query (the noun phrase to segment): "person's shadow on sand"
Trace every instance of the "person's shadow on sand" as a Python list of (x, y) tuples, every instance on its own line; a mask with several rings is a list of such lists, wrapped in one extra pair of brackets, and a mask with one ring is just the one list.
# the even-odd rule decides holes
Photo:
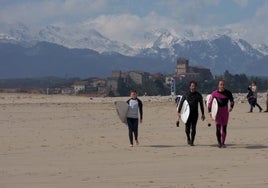
[[(257, 145), (241, 144), (226, 144), (226, 148), (234, 149), (238, 148), (253, 149), (268, 149), (268, 145)], [(158, 144), (154, 145), (144, 145), (141, 147), (145, 147), (160, 148), (164, 148), (181, 147), (189, 147), (186, 145), (169, 145)], [(200, 147), (200, 146), (202, 147), (207, 146), (214, 147), (218, 147), (217, 143), (212, 145), (196, 145), (196, 147)]]
[(160, 148), (165, 148), (178, 147), (178, 145), (165, 145), (157, 144), (155, 145), (145, 145), (142, 147), (147, 147)]
[[(268, 145), (258, 145), (242, 144), (226, 144), (226, 147), (229, 148), (236, 149), (234, 148), (238, 148), (253, 149), (268, 149)], [(211, 147), (218, 147), (218, 145), (214, 144), (216, 145), (211, 145)]]

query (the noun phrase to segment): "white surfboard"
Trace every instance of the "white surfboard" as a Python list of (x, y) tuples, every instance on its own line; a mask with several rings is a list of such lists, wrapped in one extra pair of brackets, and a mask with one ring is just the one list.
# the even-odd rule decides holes
[(176, 100), (177, 98), (177, 112), (182, 98), (184, 96), (180, 95), (177, 95)]
[(190, 112), (190, 108), (187, 100), (184, 100), (181, 111), (181, 119), (183, 123), (186, 123), (189, 117)]
[[(208, 105), (210, 100), (211, 94), (208, 94), (206, 97), (205, 102), (207, 110), (208, 110)], [(212, 118), (206, 118), (207, 126), (210, 127), (212, 123), (212, 119), (211, 121)]]
[(127, 124), (127, 114), (129, 106), (127, 102), (125, 101), (116, 101), (115, 104), (116, 109), (117, 113), (118, 116), (122, 123)]
[(208, 94), (206, 97), (206, 106), (208, 110), (208, 104), (210, 100), (211, 94)]
[(218, 104), (216, 98), (213, 98), (211, 110), (212, 119), (215, 120), (217, 115), (218, 109)]
[[(218, 104), (216, 98), (213, 98), (212, 102), (211, 111), (212, 119), (215, 120), (217, 115), (218, 109)], [(209, 103), (211, 99), (209, 98), (211, 98), (211, 94), (210, 94), (206, 96), (206, 104), (208, 109), (208, 103)]]

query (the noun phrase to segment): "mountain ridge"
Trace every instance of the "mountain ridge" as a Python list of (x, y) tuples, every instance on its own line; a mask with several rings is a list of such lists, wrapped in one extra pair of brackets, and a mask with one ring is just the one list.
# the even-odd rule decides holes
[[(266, 52), (267, 46), (261, 45), (262, 49), (261, 51), (243, 39), (234, 39), (227, 35), (214, 35), (211, 39), (197, 40), (189, 40), (185, 37), (181, 36), (176, 36), (166, 29), (153, 31), (155, 33), (147, 33), (146, 37), (148, 38), (146, 47), (140, 48), (131, 47), (121, 42), (110, 40), (94, 29), (87, 30), (88, 32), (81, 33), (72, 31), (64, 31), (62, 27), (49, 26), (44, 29), (39, 31), (37, 35), (33, 35), (29, 28), (21, 24), (19, 28), (11, 29), (9, 33), (1, 33), (0, 36), (1, 51), (0, 56), (2, 60), (0, 64), (10, 68), (2, 68), (8, 72), (0, 71), (2, 76), (12, 77), (14, 70), (8, 65), (13, 64), (15, 69), (17, 68), (22, 69), (25, 74), (15, 74), (22, 76), (34, 76), (39, 72), (43, 76), (59, 76), (56, 74), (86, 77), (85, 66), (88, 71), (88, 76), (109, 76), (114, 69), (121, 70), (142, 70), (150, 72), (173, 73), (176, 65), (176, 59), (182, 57), (188, 59), (191, 65), (196, 66), (203, 66), (211, 69), (213, 74), (220, 74), (227, 70), (233, 73), (238, 74), (243, 73), (251, 75), (267, 75), (268, 65)], [(9, 57), (6, 53), (5, 47), (10, 52)], [(43, 71), (38, 69), (37, 65), (43, 67)], [(62, 73), (53, 69), (58, 69), (64, 71)], [(49, 59), (51, 62), (43, 60)], [(75, 46), (77, 43), (82, 45)], [(65, 36), (64, 33), (70, 33)], [(69, 41), (75, 41), (73, 44)], [(30, 71), (27, 71), (27, 65)], [(82, 36), (86, 38), (78, 38)], [(33, 63), (33, 58), (36, 63)], [(26, 66), (26, 68), (21, 67)]]

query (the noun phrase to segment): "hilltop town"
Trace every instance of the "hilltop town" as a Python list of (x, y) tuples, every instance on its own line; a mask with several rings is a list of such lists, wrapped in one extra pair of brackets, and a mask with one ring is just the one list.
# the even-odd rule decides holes
[(190, 80), (194, 80), (198, 82), (198, 90), (203, 93), (210, 93), (217, 85), (217, 79), (225, 79), (228, 84), (228, 88), (237, 93), (241, 92), (243, 93), (247, 92), (247, 86), (252, 80), (256, 80), (258, 83), (259, 91), (266, 92), (268, 83), (267, 78), (249, 77), (244, 74), (237, 75), (232, 75), (226, 70), (223, 75), (217, 76), (213, 76), (209, 68), (198, 66), (190, 66), (189, 60), (184, 58), (178, 58), (173, 73), (169, 74), (155, 73), (150, 73), (145, 71), (135, 70), (127, 71), (115, 70), (111, 72), (111, 77), (104, 78), (92, 77), (84, 79), (76, 78), (65, 79), (53, 78), (46, 80), (39, 80), (35, 78), (23, 80), (0, 80), (0, 92), (11, 93), (9, 92), (17, 93), (21, 92), (28, 93), (58, 94), (71, 95), (85, 95), (94, 97), (119, 96), (128, 96), (131, 89), (136, 89), (140, 95), (163, 95), (172, 95), (180, 93), (181, 94), (188, 90), (188, 83)]
[[(124, 72), (117, 70), (112, 71), (111, 77), (105, 78), (99, 78), (95, 77), (81, 80), (70, 83), (57, 86), (47, 89), (48, 94), (87, 94), (95, 96), (119, 96), (128, 95), (129, 89), (134, 88), (138, 90), (142, 91), (143, 94), (153, 95), (166, 94), (170, 94), (171, 81), (174, 80), (176, 82), (180, 80), (197, 79), (210, 80), (213, 78), (210, 69), (204, 67), (196, 66), (190, 66), (188, 60), (183, 58), (179, 58), (178, 60), (173, 74), (166, 75), (159, 73), (152, 74), (148, 72), (144, 71), (138, 71), (136, 70)], [(159, 89), (163, 90), (161, 92), (153, 91)]]

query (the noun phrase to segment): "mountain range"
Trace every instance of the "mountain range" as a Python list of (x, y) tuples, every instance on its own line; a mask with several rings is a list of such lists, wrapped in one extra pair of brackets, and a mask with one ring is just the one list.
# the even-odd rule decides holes
[(93, 28), (66, 28), (58, 26), (48, 26), (35, 32), (22, 24), (17, 25), (0, 30), (0, 78), (18, 78), (48, 76), (73, 77), (105, 77), (110, 76), (112, 70), (138, 70), (156, 73), (172, 74), (175, 70), (177, 58), (185, 58), (189, 60), (190, 66), (201, 66), (209, 68), (214, 75), (222, 74), (226, 70), (235, 74), (244, 74), (258, 76), (267, 76), (268, 68), (268, 46), (264, 44), (257, 45), (248, 43), (246, 40), (234, 37), (235, 35), (230, 32), (221, 34), (217, 33), (210, 37), (205, 37), (197, 40), (191, 39), (191, 32), (189, 31), (183, 36), (174, 34), (166, 29), (160, 29), (144, 34), (143, 42), (143, 46), (131, 46), (119, 41), (114, 41), (104, 36), (100, 32)]

